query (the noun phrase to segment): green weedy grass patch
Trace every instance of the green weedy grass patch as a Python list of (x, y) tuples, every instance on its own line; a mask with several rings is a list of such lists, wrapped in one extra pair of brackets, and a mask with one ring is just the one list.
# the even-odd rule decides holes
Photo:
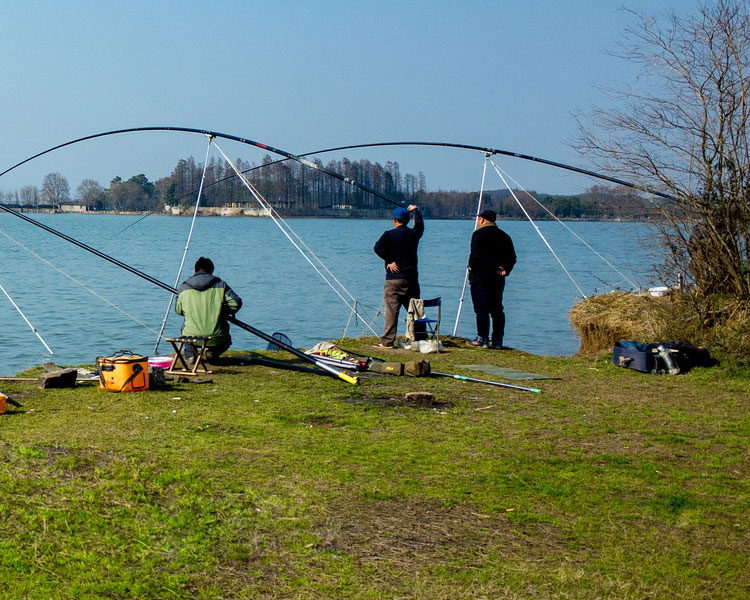
[[(453, 365), (485, 363), (562, 377), (529, 383), (544, 390), (541, 395), (449, 379), (365, 376), (357, 388), (330, 378), (258, 366), (221, 365), (205, 384), (171, 382), (166, 389), (133, 394), (111, 394), (86, 383), (68, 390), (40, 390), (11, 383), (2, 388), (25, 405), (0, 417), (0, 596), (7, 598), (430, 598), (741, 598), (750, 595), (747, 561), (749, 372), (735, 366), (700, 369), (676, 377), (643, 375), (612, 366), (607, 359), (553, 358), (469, 348), (449, 341), (444, 354), (428, 356), (437, 371), (458, 372)], [(431, 391), (437, 396), (433, 408), (404, 404), (407, 391)], [(343, 346), (362, 353), (378, 353), (362, 340), (348, 340)], [(381, 356), (399, 361), (426, 357), (397, 349)]]

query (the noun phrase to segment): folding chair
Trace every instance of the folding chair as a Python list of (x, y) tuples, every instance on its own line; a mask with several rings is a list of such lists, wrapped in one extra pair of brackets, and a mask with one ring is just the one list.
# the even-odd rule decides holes
[[(207, 344), (211, 336), (181, 336), (174, 338), (164, 338), (171, 344), (175, 351), (175, 355), (169, 368), (166, 372), (167, 374), (182, 375), (190, 375), (209, 374), (213, 372), (208, 370), (203, 361)], [(184, 356), (184, 351), (186, 346), (191, 349), (193, 362), (191, 366)]]
[(420, 319), (415, 319), (415, 323), (419, 323), (424, 324), (429, 338), (437, 342), (439, 348), (439, 329), (441, 318), (441, 297), (437, 297), (435, 298), (422, 300), (424, 309), (432, 308), (436, 308), (437, 311), (436, 318), (431, 318), (426, 315)]

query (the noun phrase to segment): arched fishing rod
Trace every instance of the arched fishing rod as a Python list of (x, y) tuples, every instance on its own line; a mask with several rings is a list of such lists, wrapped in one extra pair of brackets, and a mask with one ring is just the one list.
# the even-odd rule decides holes
[[(88, 245), (6, 206), (0, 204), (0, 209), (24, 220), (85, 250), (150, 282), (173, 294), (177, 295), (177, 289), (151, 276)], [(268, 342), (272, 343), (300, 358), (315, 365), (326, 372), (352, 384), (358, 384), (358, 379), (340, 371), (321, 361), (316, 360), (310, 356), (258, 329), (229, 315), (227, 320), (237, 326)]]
[[(298, 155), (298, 157), (304, 157), (319, 154), (352, 149), (358, 149), (372, 147), (405, 146), (446, 147), (471, 150), (491, 155), (502, 155), (540, 163), (604, 180), (661, 197), (668, 200), (677, 200), (674, 196), (624, 180), (571, 165), (520, 153), (505, 150), (458, 143), (440, 142), (401, 141), (399, 142), (385, 142), (351, 145), (343, 146), (310, 152)], [(275, 163), (269, 163), (258, 167), (269, 166)], [(282, 162), (289, 159), (282, 159), (274, 162)], [(391, 199), (383, 198), (391, 202), (396, 203)]]
[(335, 178), (393, 204), (405, 207), (404, 203), (392, 199), (374, 189), (317, 164), (302, 157), (280, 149), (249, 139), (204, 129), (167, 126), (150, 126), (115, 130), (89, 135), (66, 142), (47, 149), (19, 162), (0, 173), (0, 177), (24, 164), (51, 152), (81, 142), (117, 134), (152, 131), (174, 131), (198, 134), (235, 141), (260, 148), (298, 162), (306, 166)]
[[(675, 200), (674, 196), (645, 187), (637, 185), (627, 181), (573, 166), (544, 159), (497, 149), (486, 149), (481, 147), (462, 144), (427, 142), (384, 142), (378, 143), (358, 144), (318, 150), (297, 155), (297, 157), (306, 157), (338, 151), (383, 146), (403, 146), (410, 145), (433, 146), (442, 146), (473, 150), (485, 153), (488, 157), (492, 155), (506, 155), (518, 158), (529, 160), (572, 171), (649, 193), (670, 200)], [(285, 157), (241, 171), (245, 174), (291, 160), (292, 158)], [(237, 175), (232, 174), (207, 184), (205, 187), (210, 187), (234, 178)], [(195, 194), (197, 190), (193, 190), (175, 199), (177, 201)], [(153, 213), (153, 211), (127, 227), (123, 231), (131, 227), (135, 224)], [(404, 204), (385, 198), (389, 203), (400, 205)]]
[(544, 164), (578, 173), (648, 193), (669, 200), (677, 200), (674, 196), (618, 178), (563, 163), (529, 155), (501, 149), (449, 142), (422, 142), (414, 141), (382, 142), (341, 146), (298, 155), (249, 139), (209, 130), (170, 126), (151, 126), (113, 130), (82, 137), (55, 146), (31, 156), (1, 172), (0, 177), (24, 164), (53, 151), (81, 142), (111, 135), (149, 131), (174, 131), (207, 135), (239, 142), (260, 148), (284, 157), (284, 160), (294, 160), (308, 167), (338, 179), (397, 206), (406, 206), (403, 202), (392, 199), (372, 188), (306, 159), (306, 156), (344, 150), (374, 147), (403, 146), (446, 147), (471, 150), (493, 155), (503, 155)]

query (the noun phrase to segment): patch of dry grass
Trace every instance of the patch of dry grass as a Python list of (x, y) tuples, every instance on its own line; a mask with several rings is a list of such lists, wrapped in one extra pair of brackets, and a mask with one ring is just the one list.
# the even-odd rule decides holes
[(684, 340), (709, 349), (713, 355), (744, 364), (750, 360), (750, 303), (741, 299), (713, 298), (701, 301), (689, 293), (674, 291), (667, 296), (659, 297), (623, 292), (616, 292), (587, 298), (577, 303), (569, 313), (572, 328), (581, 336), (580, 356), (594, 356), (611, 351), (614, 343), (622, 339), (635, 340), (648, 343), (672, 340)]
[(655, 297), (624, 292), (614, 292), (607, 294), (589, 297), (579, 302), (571, 309), (569, 314), (572, 327), (581, 338), (580, 355), (592, 355), (611, 350), (614, 343), (622, 339), (645, 341), (655, 341), (663, 332), (663, 316), (669, 307), (670, 297)]

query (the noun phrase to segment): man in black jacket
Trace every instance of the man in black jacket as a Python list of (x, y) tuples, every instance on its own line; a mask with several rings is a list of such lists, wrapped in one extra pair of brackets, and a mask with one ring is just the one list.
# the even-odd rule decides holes
[[(477, 227), (472, 236), (469, 263), (469, 280), (473, 305), (476, 316), (477, 330), (477, 338), (469, 343), (470, 345), (499, 349), (503, 348), (503, 340), (505, 324), (504, 310), (502, 301), (506, 278), (510, 273), (516, 262), (516, 256), (513, 244), (509, 235), (497, 227), (495, 211), (485, 210), (480, 213), (477, 222)], [(492, 318), (492, 338), (489, 337), (490, 317)]]
[[(385, 321), (384, 333), (378, 346), (390, 348), (395, 347), (398, 318), (401, 306), (408, 308), (410, 298), (420, 298), (420, 288), (418, 280), (418, 267), (417, 248), (424, 231), (424, 222), (417, 206), (409, 204), (408, 209), (397, 207), (392, 214), (394, 228), (384, 232), (375, 244), (373, 250), (384, 261), (386, 274), (384, 289)], [(414, 213), (414, 224), (411, 229), (407, 225), (410, 219), (410, 213)]]

